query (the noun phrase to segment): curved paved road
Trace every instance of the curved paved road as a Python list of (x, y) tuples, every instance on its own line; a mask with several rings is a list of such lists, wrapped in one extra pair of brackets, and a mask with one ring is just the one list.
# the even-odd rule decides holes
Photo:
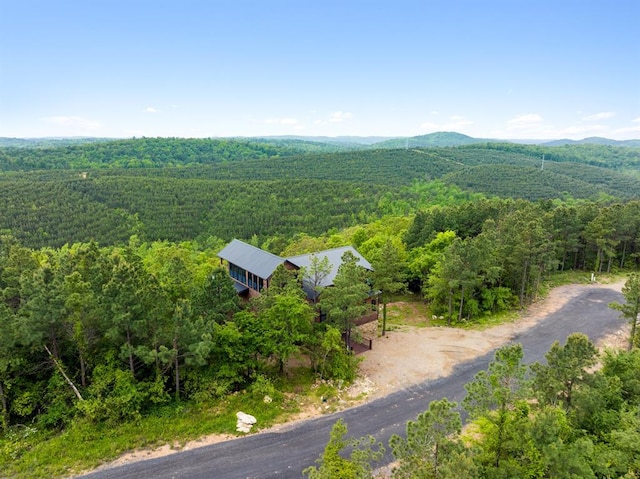
[[(402, 390), (364, 405), (283, 428), (279, 432), (263, 433), (149, 460), (128, 464), (82, 476), (93, 479), (132, 479), (161, 478), (200, 479), (221, 478), (228, 479), (243, 478), (300, 478), (302, 469), (314, 463), (326, 445), (332, 425), (340, 418), (345, 418), (351, 436), (358, 437), (370, 434), (387, 446), (389, 437), (395, 433), (404, 435), (406, 422), (427, 409), (430, 401), (446, 397), (459, 403), (464, 397), (464, 385), (479, 371), (486, 368), (493, 357), (492, 353), (461, 364), (450, 376), (428, 381)], [(624, 298), (616, 291), (600, 288), (586, 288), (584, 292), (558, 311), (552, 314), (513, 340), (523, 344), (526, 363), (544, 360), (544, 355), (556, 339), (563, 343), (572, 332), (583, 332), (595, 341), (619, 329), (624, 323), (618, 312), (607, 308), (610, 301), (624, 302)], [(382, 463), (390, 462), (391, 457), (387, 454)]]

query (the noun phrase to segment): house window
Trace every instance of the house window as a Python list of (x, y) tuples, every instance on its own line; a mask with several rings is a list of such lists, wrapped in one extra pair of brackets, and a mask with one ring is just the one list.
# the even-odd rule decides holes
[(247, 282), (247, 271), (234, 264), (230, 264), (229, 267), (229, 273), (232, 278), (242, 283), (242, 284), (246, 284)]
[(258, 276), (254, 274), (249, 272), (247, 276), (248, 280), (248, 281), (247, 285), (251, 288), (257, 291), (262, 291), (263, 287), (264, 280)]
[(265, 286), (265, 280), (253, 273), (249, 272), (242, 268), (234, 264), (230, 263), (229, 266), (229, 273), (232, 278), (254, 290), (258, 291), (262, 291)]

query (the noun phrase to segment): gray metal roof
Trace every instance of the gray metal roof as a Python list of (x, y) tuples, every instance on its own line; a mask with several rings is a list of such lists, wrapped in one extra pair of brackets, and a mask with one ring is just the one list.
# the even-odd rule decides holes
[(373, 269), (370, 263), (363, 257), (351, 246), (344, 246), (346, 247), (341, 247), (314, 253), (289, 257), (286, 260), (298, 267), (303, 267), (307, 268), (310, 266), (312, 257), (316, 257), (321, 260), (323, 257), (327, 257), (331, 266), (331, 272), (325, 277), (320, 286), (332, 286), (340, 265), (342, 264), (342, 256), (349, 250), (359, 261), (356, 263), (368, 270), (372, 271)]
[(238, 294), (242, 294), (248, 291), (249, 290), (248, 286), (244, 285), (241, 283), (235, 280), (232, 280), (235, 289)]
[(236, 239), (235, 239), (222, 249), (218, 254), (220, 258), (236, 265), (264, 279), (268, 279), (273, 273), (278, 265), (283, 263), (285, 259)]

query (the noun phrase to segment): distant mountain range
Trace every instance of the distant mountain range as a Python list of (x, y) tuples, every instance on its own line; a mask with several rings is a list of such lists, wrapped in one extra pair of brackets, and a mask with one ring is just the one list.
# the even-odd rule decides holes
[(611, 146), (634, 147), (640, 147), (640, 140), (627, 140), (621, 141), (598, 137), (591, 137), (580, 140), (575, 140), (565, 139), (549, 141), (542, 143), (545, 146), (557, 146), (581, 144), (593, 144)]
[(591, 144), (624, 147), (640, 147), (640, 140), (627, 140), (621, 141), (598, 137), (592, 137), (579, 140), (562, 139), (560, 140), (510, 140), (498, 139), (476, 138), (455, 132), (438, 132), (419, 136), (401, 138), (393, 138), (370, 145), (376, 148), (444, 147), (461, 146), (482, 143), (503, 143), (536, 144), (543, 146), (557, 146), (583, 144)]
[(89, 143), (96, 143), (101, 142), (114, 141), (116, 138), (84, 137), (52, 137), (30, 138), (20, 138), (0, 137), (0, 147), (27, 148), (41, 148), (58, 147), (78, 145)]
[(455, 132), (436, 132), (431, 134), (402, 138), (395, 138), (373, 144), (373, 147), (388, 148), (445, 147), (469, 145), (471, 144), (491, 142), (495, 140), (475, 138)]
[(395, 149), (400, 148), (449, 147), (461, 146), (482, 143), (502, 143), (535, 144), (546, 146), (558, 146), (580, 144), (591, 144), (624, 147), (640, 147), (640, 140), (626, 140), (622, 141), (598, 137), (591, 137), (580, 140), (561, 139), (557, 140), (532, 140), (476, 138), (456, 132), (436, 132), (424, 135), (409, 137), (378, 137), (374, 136), (366, 137), (349, 136), (329, 137), (297, 136), (280, 136), (262, 137), (267, 140), (295, 140), (335, 144), (367, 146), (373, 148)]
[[(437, 132), (423, 135), (410, 137), (352, 136), (339, 136), (335, 137), (319, 136), (295, 136), (233, 137), (237, 139), (247, 140), (285, 141), (289, 140), (334, 145), (355, 149), (368, 148), (394, 149), (399, 148), (454, 147), (482, 143), (501, 143), (534, 144), (545, 146), (557, 146), (587, 144), (640, 148), (640, 139), (622, 141), (598, 137), (591, 137), (580, 140), (563, 139), (557, 140), (524, 140), (512, 139), (508, 140), (500, 139), (476, 138), (455, 132)], [(50, 147), (75, 145), (86, 143), (113, 141), (119, 139), (84, 137), (62, 138), (14, 138), (0, 137), (0, 147)]]
[(339, 136), (335, 137), (319, 136), (307, 136), (286, 135), (282, 136), (250, 137), (253, 139), (278, 140), (292, 140), (323, 143), (347, 145), (349, 144), (356, 145), (363, 145), (367, 146), (379, 143), (388, 140), (395, 138), (393, 137), (371, 136), (362, 137), (360, 136)]
[(364, 137), (350, 136), (328, 137), (298, 136), (276, 136), (262, 137), (267, 140), (294, 140), (334, 144), (367, 146), (373, 148), (395, 149), (400, 148), (449, 147), (461, 146), (482, 143), (502, 143), (535, 144), (545, 146), (558, 146), (580, 144), (592, 144), (625, 147), (640, 147), (640, 140), (627, 140), (621, 141), (598, 137), (591, 137), (580, 140), (561, 139), (557, 140), (532, 140), (476, 138), (456, 132), (436, 132), (424, 135), (409, 137), (380, 137), (374, 136)]

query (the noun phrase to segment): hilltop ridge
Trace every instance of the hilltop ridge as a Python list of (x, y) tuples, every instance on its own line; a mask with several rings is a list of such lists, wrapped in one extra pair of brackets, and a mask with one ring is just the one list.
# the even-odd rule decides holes
[[(338, 136), (334, 137), (324, 136), (283, 135), (279, 136), (225, 137), (191, 138), (163, 138), (170, 139), (224, 141), (233, 141), (277, 143), (330, 145), (344, 149), (355, 149), (378, 148), (393, 149), (397, 148), (448, 147), (463, 146), (481, 143), (509, 143), (548, 146), (558, 146), (587, 144), (640, 148), (640, 139), (618, 140), (600, 137), (590, 137), (578, 140), (566, 139), (515, 139), (477, 138), (456, 132), (446, 131), (440, 131), (416, 136)], [(78, 145), (88, 143), (119, 141), (137, 138), (62, 137), (58, 138), (22, 138), (0, 137), (0, 148), (45, 148)], [(139, 139), (149, 139), (143, 137)]]

